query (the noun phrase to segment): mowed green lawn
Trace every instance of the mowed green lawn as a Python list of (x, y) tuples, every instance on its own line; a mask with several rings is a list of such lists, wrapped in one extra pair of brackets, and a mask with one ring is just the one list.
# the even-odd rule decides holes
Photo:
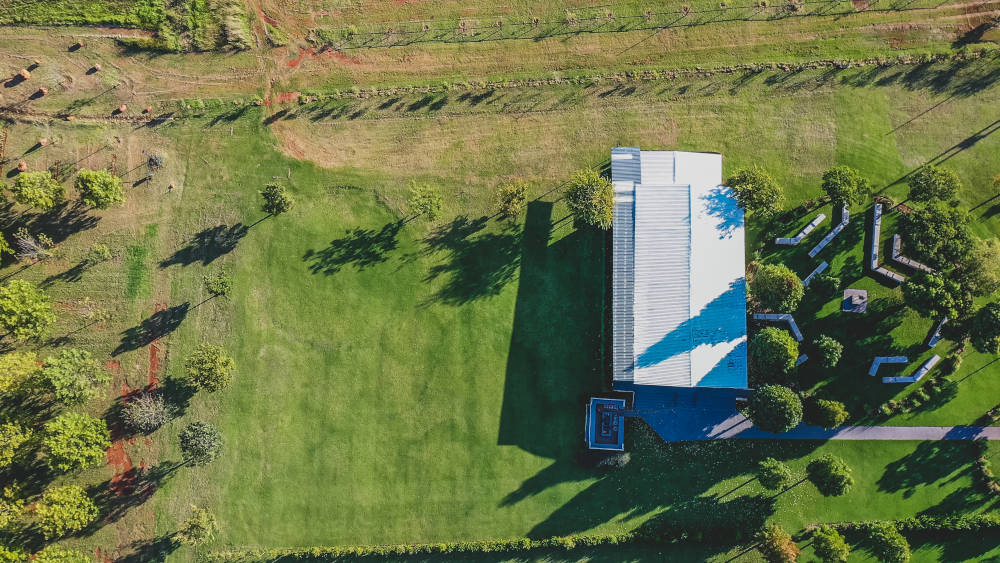
[[(697, 99), (648, 99), (642, 108), (610, 100), (605, 107), (575, 106), (537, 115), (455, 115), (433, 119), (344, 122), (310, 128), (301, 150), (327, 149), (326, 169), (281, 155), (272, 136), (250, 116), (214, 127), (200, 121), (163, 131), (188, 148), (187, 177), (172, 204), (169, 231), (176, 249), (201, 230), (258, 221), (257, 190), (275, 177), (291, 187), (298, 202), (292, 212), (252, 225), (231, 251), (208, 244), (183, 263), (166, 266), (173, 283), (171, 304), (202, 301), (202, 273), (224, 264), (236, 273), (233, 298), (205, 303), (171, 337), (172, 371), (197, 341), (222, 342), (234, 352), (240, 369), (236, 385), (223, 392), (195, 397), (183, 420), (202, 417), (218, 423), (227, 437), (226, 455), (216, 463), (175, 476), (156, 496), (160, 532), (170, 531), (192, 502), (210, 506), (223, 523), (216, 545), (292, 546), (451, 540), (629, 529), (649, 519), (697, 524), (738, 509), (763, 491), (749, 480), (755, 463), (767, 454), (788, 460), (799, 474), (810, 457), (827, 451), (845, 457), (856, 470), (857, 486), (844, 498), (823, 498), (807, 483), (779, 496), (759, 514), (795, 529), (811, 522), (981, 510), (989, 504), (974, 488), (971, 455), (962, 444), (737, 442), (698, 446), (663, 446), (650, 439), (634, 445), (632, 465), (602, 478), (578, 463), (584, 396), (602, 389), (600, 354), (604, 257), (601, 236), (574, 228), (555, 192), (534, 201), (514, 228), (489, 219), (489, 189), (499, 178), (518, 175), (534, 182), (532, 197), (547, 193), (574, 169), (599, 162), (615, 144), (723, 152), (727, 170), (759, 160), (785, 184), (790, 205), (817, 195), (821, 170), (840, 162), (852, 163), (881, 183), (960, 143), (964, 149), (947, 161), (969, 185), (963, 198), (970, 207), (985, 198), (981, 179), (995, 174), (1000, 136), (972, 137), (991, 121), (998, 91), (986, 87), (921, 114), (947, 95), (890, 83), (858, 89), (839, 82), (762, 98), (756, 88)], [(409, 217), (403, 207), (410, 178), (438, 183), (447, 196), (443, 216), (437, 221)], [(996, 218), (983, 218), (982, 232), (994, 231)], [(990, 382), (991, 366), (971, 380)], [(918, 113), (918, 121), (892, 131)]]

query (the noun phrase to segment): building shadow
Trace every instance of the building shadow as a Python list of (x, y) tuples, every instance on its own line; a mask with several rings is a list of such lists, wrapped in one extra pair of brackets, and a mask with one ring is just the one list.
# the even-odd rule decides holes
[(196, 234), (171, 256), (160, 262), (160, 267), (164, 268), (177, 264), (184, 266), (199, 262), (203, 265), (207, 265), (234, 250), (242, 238), (248, 234), (250, 228), (240, 222), (230, 226), (224, 224), (204, 229)]
[(123, 332), (120, 343), (112, 353), (113, 357), (125, 352), (138, 349), (147, 346), (157, 339), (168, 335), (178, 328), (186, 317), (191, 307), (189, 301), (158, 311), (144, 320), (138, 325)]

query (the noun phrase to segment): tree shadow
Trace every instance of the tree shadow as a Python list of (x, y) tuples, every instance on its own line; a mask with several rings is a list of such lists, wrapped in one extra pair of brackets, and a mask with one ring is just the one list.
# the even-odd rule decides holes
[(180, 547), (180, 543), (174, 538), (174, 533), (162, 535), (154, 538), (134, 541), (128, 546), (129, 552), (115, 559), (115, 563), (157, 563), (165, 561), (174, 551)]
[(516, 276), (520, 263), (520, 245), (522, 233), (516, 225), (506, 223), (501, 232), (480, 232), (487, 226), (488, 217), (483, 216), (473, 220), (461, 215), (435, 231), (425, 239), (425, 255), (432, 255), (442, 252), (446, 254), (444, 262), (431, 267), (424, 281), (431, 282), (443, 276), (444, 284), (433, 296), (434, 300), (451, 305), (462, 305), (478, 299), (498, 295)]
[(118, 521), (134, 508), (140, 506), (150, 499), (155, 493), (184, 464), (174, 461), (164, 461), (152, 467), (146, 467), (143, 463), (138, 467), (133, 467), (108, 480), (88, 488), (88, 494), (99, 508), (99, 518), (89, 526), (79, 532), (79, 536), (89, 536), (104, 526)]
[(147, 346), (154, 341), (171, 333), (178, 328), (188, 314), (190, 307), (190, 302), (186, 302), (163, 310), (158, 311), (143, 321), (138, 325), (123, 332), (119, 346), (112, 352), (112, 356), (116, 356), (122, 353)]
[(967, 441), (921, 441), (913, 452), (887, 465), (883, 474), (877, 482), (878, 490), (892, 492), (903, 491), (903, 497), (911, 497), (919, 486), (937, 483), (941, 486), (966, 476), (964, 469), (970, 468), (976, 456), (975, 446)]
[(180, 249), (166, 259), (160, 262), (160, 267), (165, 268), (175, 264), (185, 266), (198, 262), (205, 266), (234, 250), (242, 238), (248, 234), (249, 227), (241, 223), (237, 223), (231, 226), (219, 225), (204, 229), (196, 234)]
[(0, 212), (0, 227), (6, 232), (13, 231), (21, 227), (26, 227), (32, 233), (42, 232), (49, 236), (56, 243), (61, 243), (72, 235), (96, 227), (99, 221), (98, 217), (89, 214), (89, 208), (80, 202), (65, 202), (47, 211), (41, 212), (18, 212), (9, 201)]
[(303, 261), (308, 262), (310, 271), (314, 274), (332, 275), (338, 272), (346, 265), (352, 265), (360, 271), (388, 260), (388, 255), (398, 247), (398, 235), (404, 224), (403, 219), (385, 224), (380, 230), (356, 228), (347, 231), (344, 237), (331, 241), (327, 247), (319, 250), (308, 249), (303, 256)]
[(48, 287), (58, 282), (76, 282), (81, 280), (83, 274), (89, 269), (90, 265), (86, 261), (82, 261), (64, 271), (47, 277), (41, 283), (41, 287)]
[(168, 377), (160, 383), (159, 389), (165, 401), (170, 404), (173, 409), (173, 416), (178, 417), (183, 416), (189, 406), (191, 400), (197, 392), (197, 388), (187, 383), (183, 378), (173, 377)]

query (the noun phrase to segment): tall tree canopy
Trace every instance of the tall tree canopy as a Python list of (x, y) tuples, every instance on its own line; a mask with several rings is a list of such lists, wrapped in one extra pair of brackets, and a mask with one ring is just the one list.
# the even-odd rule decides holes
[(807, 466), (807, 477), (824, 496), (839, 496), (847, 493), (854, 483), (851, 469), (843, 459), (831, 454), (826, 454), (809, 462)]
[(54, 539), (83, 529), (97, 518), (99, 513), (97, 506), (82, 487), (75, 485), (66, 485), (46, 490), (34, 508), (38, 526), (46, 539)]
[(53, 393), (57, 401), (67, 405), (81, 405), (96, 397), (99, 393), (101, 386), (105, 386), (111, 382), (111, 375), (89, 351), (70, 348), (60, 350), (55, 356), (47, 358), (44, 362), (41, 369), (41, 378), (44, 383)]
[(188, 381), (194, 385), (212, 392), (217, 391), (229, 386), (233, 379), (233, 373), (235, 369), (235, 362), (221, 347), (203, 343), (198, 346), (187, 359), (185, 363), (185, 370)]
[(827, 170), (822, 175), (822, 188), (829, 196), (836, 207), (862, 203), (871, 194), (871, 186), (868, 180), (862, 176), (857, 170), (844, 165), (840, 165)]
[(764, 264), (755, 271), (749, 285), (749, 291), (760, 309), (769, 310), (781, 313), (792, 313), (797, 307), (804, 294), (804, 290), (801, 280), (793, 271), (783, 264)]
[(958, 176), (952, 171), (931, 165), (921, 168), (911, 175), (908, 181), (910, 187), (909, 198), (918, 202), (927, 202), (936, 200), (949, 202), (955, 199), (961, 186)]
[(65, 190), (61, 183), (53, 177), (49, 171), (38, 171), (36, 172), (26, 172), (19, 174), (10, 189), (16, 202), (25, 205), (45, 210), (50, 209), (64, 200), (65, 196)]
[(797, 394), (789, 388), (781, 385), (763, 385), (754, 390), (749, 399), (747, 406), (747, 415), (750, 420), (763, 431), (774, 433), (783, 433), (798, 425), (802, 421), (803, 407), (801, 400)]
[(902, 216), (899, 225), (907, 247), (907, 254), (911, 253), (922, 261), (939, 270), (949, 269), (965, 260), (974, 249), (974, 238), (969, 228), (970, 219), (965, 211), (933, 203), (923, 208), (919, 208), (908, 214)]
[(261, 210), (270, 215), (278, 215), (291, 209), (294, 202), (288, 191), (282, 184), (272, 183), (265, 186), (264, 190), (260, 192), (263, 200)]
[(75, 183), (75, 187), (80, 194), (82, 201), (88, 205), (101, 209), (108, 209), (113, 205), (125, 203), (125, 193), (122, 180), (118, 177), (105, 170), (94, 170), (82, 169), (78, 173)]
[(610, 228), (613, 220), (614, 198), (614, 190), (610, 180), (602, 176), (597, 170), (589, 169), (579, 171), (572, 176), (565, 194), (567, 204), (575, 219), (579, 222), (606, 230)]
[(81, 413), (67, 412), (56, 417), (43, 426), (42, 450), (45, 454), (45, 462), (54, 470), (66, 472), (97, 466), (104, 463), (106, 450), (111, 446), (109, 431), (104, 420)]
[(993, 302), (986, 305), (979, 310), (973, 318), (971, 329), (971, 339), (975, 347), (984, 352), (992, 354), (1000, 354), (1000, 303)]
[(813, 550), (823, 563), (846, 563), (851, 552), (850, 548), (845, 539), (838, 531), (828, 525), (823, 525), (813, 531), (812, 540)]
[(733, 191), (739, 205), (749, 214), (754, 214), (762, 218), (767, 218), (772, 216), (780, 210), (784, 198), (782, 189), (774, 179), (761, 167), (754, 165), (749, 167), (736, 170), (726, 181)]
[(754, 371), (762, 381), (784, 382), (790, 372), (794, 369), (796, 360), (799, 354), (798, 342), (785, 330), (775, 327), (766, 327), (753, 336), (749, 348), (751, 365)]
[(55, 316), (48, 296), (39, 288), (27, 281), (15, 279), (0, 287), (0, 329), (11, 335), (18, 340), (35, 339), (46, 335), (55, 321)]
[(931, 273), (919, 271), (908, 277), (901, 287), (906, 304), (919, 312), (934, 317), (948, 316), (953, 319), (964, 316), (971, 312), (973, 304), (972, 295), (965, 291), (959, 283), (939, 273)]
[(180, 446), (185, 463), (196, 466), (205, 465), (217, 458), (220, 454), (223, 446), (223, 438), (218, 429), (210, 423), (196, 421), (190, 423), (180, 432), (179, 437)]

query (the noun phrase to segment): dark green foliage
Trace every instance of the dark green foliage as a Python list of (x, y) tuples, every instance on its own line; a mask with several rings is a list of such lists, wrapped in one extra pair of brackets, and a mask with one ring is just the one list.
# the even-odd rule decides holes
[(919, 312), (932, 317), (940, 317), (947, 316), (951, 318), (963, 317), (969, 313), (973, 304), (972, 296), (968, 293), (956, 282), (939, 274), (919, 271), (905, 280), (901, 287), (906, 304)]
[(18, 340), (35, 339), (46, 335), (51, 327), (55, 322), (55, 318), (49, 298), (43, 291), (29, 282), (15, 279), (0, 288), (0, 330), (6, 331)]
[(587, 169), (575, 173), (570, 180), (565, 193), (565, 198), (570, 211), (578, 222), (607, 230), (611, 227), (613, 217), (614, 199), (614, 191), (611, 182), (597, 171), (592, 169)]
[(797, 394), (787, 387), (779, 385), (762, 385), (755, 390), (750, 397), (747, 406), (747, 415), (750, 420), (763, 431), (774, 433), (784, 433), (797, 425), (802, 421), (803, 409), (801, 400)]
[(807, 477), (824, 496), (839, 496), (847, 493), (854, 483), (851, 469), (842, 458), (830, 454), (826, 454), (818, 458), (811, 460), (807, 466)]
[(817, 426), (821, 426), (828, 429), (840, 426), (848, 419), (849, 415), (844, 404), (838, 401), (822, 399), (809, 400), (805, 406), (805, 419), (808, 424)]
[(971, 328), (971, 339), (976, 348), (987, 353), (996, 354), (1000, 353), (1000, 304), (996, 303), (989, 303), (980, 309), (973, 318)]
[(188, 358), (185, 364), (185, 373), (188, 381), (197, 387), (213, 392), (223, 389), (232, 383), (235, 366), (235, 362), (221, 347), (209, 344), (200, 344)]
[(789, 373), (794, 369), (796, 360), (799, 354), (798, 343), (786, 330), (774, 327), (766, 327), (757, 333), (751, 341), (749, 349), (751, 365), (754, 371), (761, 380), (782, 382), (786, 380)]
[(82, 169), (78, 173), (75, 183), (75, 187), (80, 194), (82, 201), (88, 205), (101, 209), (107, 209), (113, 205), (122, 204), (125, 200), (125, 194), (122, 180), (118, 177), (105, 170), (92, 170)]
[(792, 472), (787, 465), (773, 458), (768, 457), (760, 461), (758, 465), (757, 476), (758, 480), (766, 489), (773, 490), (778, 490), (786, 487), (791, 484), (793, 477)]
[(967, 212), (938, 204), (931, 204), (923, 208), (917, 209), (910, 213), (902, 216), (898, 224), (908, 250), (918, 259), (939, 270), (948, 270), (957, 264), (963, 262), (974, 248), (974, 238), (969, 229), (970, 218)]
[(42, 450), (45, 455), (45, 462), (54, 470), (65, 472), (101, 465), (105, 459), (105, 452), (111, 445), (109, 432), (105, 421), (82, 413), (67, 412), (56, 417), (44, 425), (42, 441)]
[(80, 405), (96, 398), (100, 391), (100, 387), (108, 384), (111, 380), (110, 374), (93, 356), (89, 351), (68, 348), (59, 351), (56, 355), (48, 358), (43, 363), (40, 375), (43, 382), (59, 402), (68, 405)]
[(771, 563), (792, 563), (796, 561), (801, 553), (797, 546), (788, 533), (776, 524), (769, 524), (757, 534), (757, 539), (758, 543), (757, 547), (767, 562)]
[(270, 215), (278, 215), (288, 211), (294, 203), (286, 188), (282, 184), (272, 183), (265, 186), (264, 190), (260, 192), (263, 199), (261, 210)]
[(883, 563), (907, 563), (910, 558), (910, 546), (894, 524), (885, 522), (871, 524), (867, 531), (867, 538), (872, 554)]
[(812, 342), (819, 356), (820, 364), (825, 368), (831, 368), (835, 366), (839, 363), (843, 351), (843, 347), (837, 340), (825, 335), (820, 335)]
[(770, 217), (780, 210), (784, 198), (781, 187), (777, 183), (763, 168), (755, 165), (748, 168), (742, 168), (736, 171), (725, 183), (732, 188), (739, 205), (749, 214), (754, 214), (765, 219)]
[(218, 429), (214, 426), (205, 422), (191, 422), (179, 433), (179, 440), (183, 458), (185, 463), (196, 466), (205, 465), (217, 458), (221, 452), (223, 444), (223, 439)]
[(45, 210), (50, 209), (64, 200), (65, 196), (65, 191), (61, 183), (53, 177), (49, 171), (39, 171), (37, 172), (26, 172), (19, 174), (10, 189), (16, 202), (25, 205)]
[(960, 181), (955, 173), (949, 170), (930, 165), (921, 168), (911, 175), (908, 183), (910, 187), (909, 198), (918, 202), (927, 202), (936, 200), (949, 202), (955, 199), (961, 186)]
[(833, 528), (829, 526), (823, 525), (814, 531), (812, 537), (812, 546), (815, 553), (823, 563), (843, 563), (847, 561), (850, 554), (850, 548), (842, 535)]
[(983, 296), (991, 294), (1000, 288), (1000, 241), (996, 237), (985, 240), (977, 240), (971, 253), (954, 273), (955, 278), (964, 290), (975, 296)]
[(868, 180), (861, 176), (858, 171), (848, 166), (840, 165), (827, 170), (822, 177), (822, 188), (830, 197), (835, 207), (839, 207), (843, 205), (860, 204), (871, 194), (871, 186)]
[(829, 274), (821, 274), (812, 280), (809, 288), (824, 297), (830, 298), (837, 295), (841, 287), (841, 278)]
[(793, 271), (783, 264), (765, 264), (756, 269), (749, 285), (749, 292), (759, 309), (783, 313), (791, 313), (796, 309), (804, 294), (804, 290), (800, 279)]

